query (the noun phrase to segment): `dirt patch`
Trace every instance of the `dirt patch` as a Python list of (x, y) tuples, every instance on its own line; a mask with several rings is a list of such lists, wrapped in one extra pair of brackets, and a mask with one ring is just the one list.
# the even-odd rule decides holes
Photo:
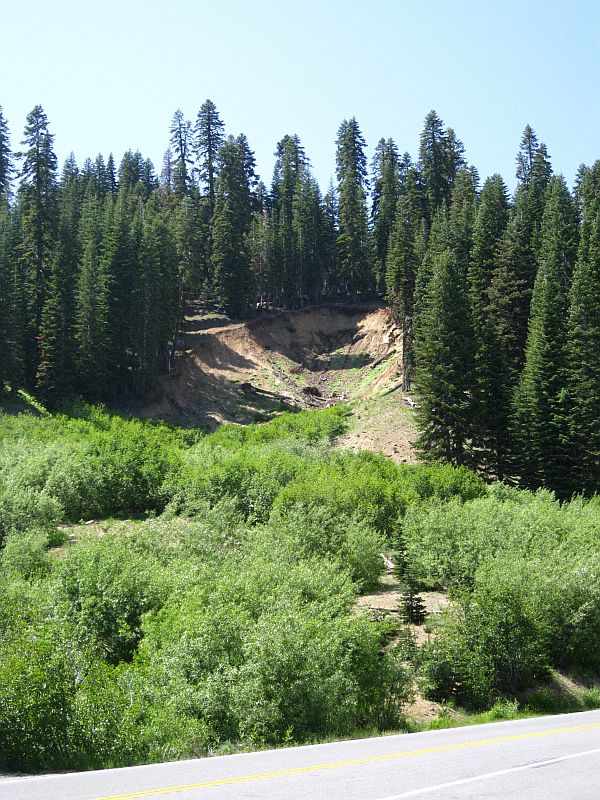
[(411, 415), (400, 390), (388, 391), (398, 384), (401, 353), (401, 332), (391, 323), (387, 307), (379, 303), (343, 306), (333, 305), (265, 315), (245, 323), (235, 323), (220, 315), (195, 309), (186, 317), (180, 351), (171, 374), (162, 377), (148, 403), (135, 412), (144, 417), (159, 418), (175, 424), (213, 429), (225, 422), (248, 423), (267, 420), (285, 410), (326, 407), (341, 402), (353, 403), (365, 425), (355, 424), (351, 433), (341, 441), (342, 446), (381, 451), (397, 460), (414, 461), (414, 426)]

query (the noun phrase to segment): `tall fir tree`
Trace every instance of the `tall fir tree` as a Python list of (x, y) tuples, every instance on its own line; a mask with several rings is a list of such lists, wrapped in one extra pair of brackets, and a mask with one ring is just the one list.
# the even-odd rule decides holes
[(276, 146), (274, 171), (271, 189), (271, 229), (269, 253), (269, 269), (271, 288), (271, 299), (275, 306), (290, 307), (297, 301), (297, 285), (299, 266), (299, 257), (296, 228), (294, 224), (295, 200), (300, 189), (301, 177), (307, 165), (307, 161), (304, 150), (297, 135), (286, 135)]
[(17, 155), (22, 159), (18, 197), (22, 219), (23, 240), (22, 247), (27, 274), (28, 294), (28, 317), (29, 329), (26, 341), (27, 376), (29, 385), (33, 386), (39, 360), (36, 338), (40, 329), (41, 319), (54, 252), (57, 229), (57, 160), (53, 150), (53, 136), (49, 133), (47, 117), (41, 106), (37, 105), (28, 115), (22, 142), (26, 149)]
[(494, 330), (494, 337), (501, 345), (501, 380), (509, 395), (513, 393), (523, 366), (532, 289), (536, 266), (532, 250), (529, 245), (526, 227), (520, 214), (513, 210), (506, 227), (497, 245), (489, 292), (489, 318)]
[(10, 143), (8, 124), (4, 116), (2, 106), (0, 106), (0, 203), (7, 202), (10, 195), (11, 183), (14, 172)]
[(75, 326), (77, 375), (76, 392), (90, 399), (104, 399), (107, 394), (108, 352), (109, 335), (108, 330), (108, 284), (101, 253), (102, 231), (100, 205), (91, 186), (87, 189), (83, 204), (80, 226), (81, 248), (81, 260), (76, 292), (76, 313)]
[(173, 116), (170, 129), (170, 146), (173, 156), (172, 176), (173, 184), (173, 189), (176, 195), (181, 196), (187, 195), (190, 189), (191, 181), (192, 157), (192, 129), (191, 122), (184, 119), (183, 113), (179, 108)]
[(0, 202), (0, 394), (5, 390), (5, 383), (13, 390), (21, 386), (26, 372), (25, 354), (25, 337), (27, 324), (26, 285), (24, 271), (24, 262), (20, 254), (20, 244), (22, 237), (20, 216), (17, 209), (13, 209), (6, 203)]
[[(48, 290), (43, 309), (39, 335), (40, 362), (37, 373), (37, 386), (43, 397), (51, 404), (67, 397), (76, 390), (74, 341), (75, 303), (74, 291), (77, 280), (80, 258), (79, 236), (78, 232), (80, 212), (80, 176), (74, 156), (72, 153), (65, 163), (60, 181), (58, 237), (57, 245), (52, 264)], [(89, 192), (95, 189), (90, 185)]]
[(392, 138), (387, 140), (381, 139), (376, 148), (372, 164), (373, 182), (371, 221), (373, 233), (375, 258), (375, 280), (378, 291), (383, 292), (385, 288), (386, 278), (386, 262), (389, 244), (396, 213), (400, 190), (399, 158), (398, 151)]
[(213, 101), (207, 99), (202, 105), (198, 113), (194, 129), (194, 147), (198, 162), (198, 177), (206, 188), (210, 211), (214, 211), (217, 178), (218, 174), (218, 153), (225, 140), (224, 125)]
[(471, 321), (474, 337), (474, 369), (473, 438), (472, 445), (476, 461), (488, 472), (501, 478), (506, 474), (508, 443), (508, 408), (510, 399), (506, 392), (501, 366), (502, 343), (496, 338), (496, 329), (490, 316), (490, 289), (497, 248), (507, 224), (508, 214), (507, 190), (500, 176), (495, 174), (485, 182), (481, 194), (473, 231), (473, 244), (468, 272)]
[(458, 170), (464, 165), (463, 150), (462, 144), (456, 137), (453, 130), (445, 131), (443, 122), (433, 110), (426, 117), (420, 140), (419, 160), (427, 199), (427, 220), (430, 225), (437, 209), (444, 203), (450, 204), (453, 180)]
[(406, 197), (400, 197), (397, 203), (395, 218), (389, 242), (386, 264), (386, 296), (390, 304), (392, 318), (402, 331), (402, 374), (403, 392), (410, 389), (414, 365), (414, 329), (413, 324), (415, 283), (418, 259), (415, 244), (414, 223), (409, 202)]
[(364, 151), (366, 144), (355, 118), (341, 122), (336, 143), (336, 170), (338, 182), (338, 209), (339, 223), (338, 246), (339, 270), (346, 294), (353, 296), (368, 294), (375, 288), (372, 264), (372, 255), (368, 224), (366, 191), (368, 187), (366, 157)]
[(528, 487), (546, 486), (557, 491), (562, 497), (568, 494), (570, 468), (567, 443), (567, 361), (566, 342), (568, 293), (575, 255), (577, 232), (574, 204), (562, 177), (556, 176), (550, 181), (541, 229), (540, 263), (533, 292), (524, 367), (514, 398), (512, 434), (515, 438), (516, 471), (523, 483)]
[(249, 156), (246, 140), (229, 136), (219, 151), (220, 173), (218, 178), (214, 213), (212, 220), (212, 260), (215, 288), (219, 301), (226, 312), (234, 316), (241, 316), (248, 310), (251, 281), (248, 235), (252, 219), (252, 199), (250, 182), (253, 171), (252, 160)]
[(448, 248), (434, 257), (432, 277), (430, 283), (429, 298), (421, 328), (421, 335), (417, 341), (417, 368), (416, 377), (420, 400), (417, 419), (420, 431), (417, 443), (422, 453), (429, 459), (442, 459), (455, 464), (462, 464), (471, 434), (472, 412), (472, 341), (466, 276), (455, 255)]
[(600, 161), (596, 161), (592, 168), (584, 174), (581, 187), (582, 209), (581, 233), (577, 259), (570, 291), (567, 333), (568, 385), (569, 405), (569, 442), (572, 460), (571, 484), (573, 491), (583, 491), (589, 495), (597, 493), (600, 485), (600, 246)]
[(536, 134), (528, 123), (524, 130), (516, 160), (517, 165), (516, 176), (518, 183), (526, 188), (530, 185), (533, 164), (539, 147), (539, 143)]

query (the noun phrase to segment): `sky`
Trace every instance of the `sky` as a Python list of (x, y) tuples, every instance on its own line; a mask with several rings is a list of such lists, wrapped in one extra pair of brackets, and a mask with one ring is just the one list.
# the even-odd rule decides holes
[(206, 97), (214, 101), (229, 134), (245, 133), (256, 155), (258, 173), (270, 185), (275, 145), (286, 133), (298, 133), (323, 191), (335, 173), (335, 139), (341, 120), (355, 116), (367, 142), (369, 162), (378, 139), (392, 136), (401, 150), (416, 156), (424, 117), (433, 108), (465, 144), (467, 160), (478, 168), (482, 179), (498, 171), (513, 190), (515, 157), (523, 129), (528, 122), (547, 145), (555, 171), (563, 173), (571, 186), (579, 164), (600, 159), (600, 0), (281, 0), (101, 0), (32, 0), (28, 3), (0, 0), (0, 104), (8, 121), (14, 150), (18, 149), (27, 113), (39, 102), (47, 113), (60, 164), (72, 150), (81, 165), (86, 156), (113, 152), (118, 163), (125, 149), (138, 149), (159, 168), (168, 143), (170, 119), (178, 107), (192, 121)]

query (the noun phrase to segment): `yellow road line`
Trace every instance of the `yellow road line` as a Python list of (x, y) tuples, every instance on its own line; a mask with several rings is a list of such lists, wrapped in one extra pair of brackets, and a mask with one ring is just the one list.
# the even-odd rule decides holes
[(97, 798), (94, 800), (128, 800), (172, 793), (211, 788), (272, 778), (330, 769), (394, 760), (407, 757), (467, 748), (515, 741), (592, 729), (600, 728), (600, 722), (586, 725), (513, 735), (469, 742), (451, 744), (402, 752), (307, 766), (253, 774), (249, 775), (211, 780), (189, 784), (134, 792)]

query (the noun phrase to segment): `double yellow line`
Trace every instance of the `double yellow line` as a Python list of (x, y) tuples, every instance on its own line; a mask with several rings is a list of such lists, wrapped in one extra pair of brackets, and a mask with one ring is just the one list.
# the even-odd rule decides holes
[(94, 800), (133, 800), (140, 798), (194, 790), (205, 789), (298, 774), (394, 760), (408, 757), (468, 748), (530, 739), (600, 728), (600, 722), (585, 725), (528, 733), (518, 734), (490, 739), (451, 744), (402, 752), (313, 765), (227, 778), (216, 779), (183, 785), (152, 789), (97, 798)]

